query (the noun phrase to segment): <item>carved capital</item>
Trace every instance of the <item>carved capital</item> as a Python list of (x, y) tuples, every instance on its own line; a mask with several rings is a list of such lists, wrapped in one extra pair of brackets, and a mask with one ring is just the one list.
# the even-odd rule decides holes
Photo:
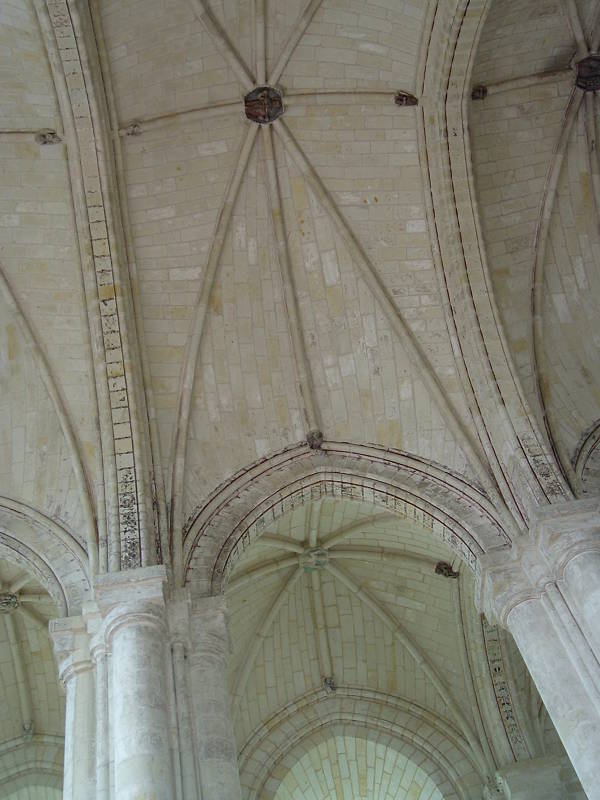
[(575, 557), (587, 552), (600, 551), (600, 499), (594, 498), (557, 504), (539, 510), (532, 521), (529, 535), (520, 537), (509, 547), (499, 548), (482, 555), (478, 564), (476, 602), (478, 607), (490, 621), (506, 627), (508, 615), (515, 606), (527, 600), (540, 597), (547, 585), (562, 579), (566, 565)]
[(60, 681), (66, 686), (73, 677), (92, 668), (92, 663), (90, 653), (90, 638), (88, 634), (84, 617), (80, 616), (51, 620), (49, 624), (49, 633), (52, 644)]
[(111, 639), (117, 631), (129, 626), (155, 627), (160, 635), (166, 635), (165, 594), (167, 579), (165, 567), (161, 565), (134, 569), (102, 575), (96, 579), (95, 594), (98, 608), (103, 620), (102, 634), (107, 645), (110, 649)]

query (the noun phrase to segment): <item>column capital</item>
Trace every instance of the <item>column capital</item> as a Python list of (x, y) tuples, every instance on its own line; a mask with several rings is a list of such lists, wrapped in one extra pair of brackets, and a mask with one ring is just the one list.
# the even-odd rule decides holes
[(61, 683), (66, 686), (72, 677), (92, 669), (92, 663), (90, 653), (90, 640), (87, 630), (85, 617), (77, 616), (51, 620), (49, 624), (49, 633), (53, 646), (53, 650)]
[(162, 632), (166, 632), (165, 610), (167, 577), (166, 568), (161, 565), (104, 574), (97, 577), (95, 583), (95, 595), (98, 608), (103, 621), (102, 632), (106, 645), (110, 648), (110, 641), (115, 633), (124, 627), (135, 625), (140, 625), (158, 628)]
[(561, 580), (567, 565), (573, 558), (587, 552), (600, 551), (600, 498), (591, 498), (552, 505), (538, 510), (532, 520), (529, 534), (520, 537), (512, 543), (512, 547), (502, 547), (488, 552), (479, 558), (477, 576), (476, 603), (479, 610), (484, 612), (489, 621), (506, 627), (509, 613), (519, 603), (540, 597), (548, 584)]
[(95, 595), (98, 608), (104, 617), (115, 606), (125, 603), (143, 605), (147, 604), (165, 606), (165, 588), (167, 584), (167, 573), (164, 565), (151, 566), (98, 575), (95, 580)]

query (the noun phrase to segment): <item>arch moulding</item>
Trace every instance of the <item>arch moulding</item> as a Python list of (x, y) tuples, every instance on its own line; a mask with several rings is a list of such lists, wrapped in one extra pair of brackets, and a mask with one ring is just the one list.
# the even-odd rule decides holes
[(0, 557), (19, 566), (40, 581), (55, 602), (61, 617), (80, 613), (82, 602), (89, 599), (91, 592), (89, 560), (85, 551), (73, 536), (53, 520), (25, 504), (9, 498), (0, 497)]
[(229, 574), (240, 555), (278, 517), (303, 504), (326, 496), (371, 503), (403, 518), (413, 520), (442, 540), (475, 572), (480, 554), (510, 544), (510, 539), (498, 515), (482, 489), (444, 467), (419, 457), (379, 447), (337, 442), (324, 442), (320, 450), (312, 450), (305, 444), (293, 446), (242, 471), (216, 489), (203, 506), (191, 516), (184, 531), (184, 551), (185, 579), (201, 594), (218, 594), (223, 591)]
[(334, 695), (325, 695), (321, 689), (310, 692), (279, 712), (253, 733), (239, 754), (241, 781), (250, 798), (273, 798), (274, 792), (268, 781), (273, 774), (293, 765), (303, 753), (335, 734), (350, 735), (388, 745), (418, 764), (439, 788), (446, 800), (466, 800), (471, 797), (470, 787), (481, 788), (482, 778), (478, 773), (467, 744), (451, 725), (412, 703), (371, 690), (339, 687)]

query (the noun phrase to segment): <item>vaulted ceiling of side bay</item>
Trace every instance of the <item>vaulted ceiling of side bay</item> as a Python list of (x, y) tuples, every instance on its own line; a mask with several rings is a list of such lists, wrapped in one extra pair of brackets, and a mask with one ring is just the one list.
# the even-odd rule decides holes
[[(574, 89), (573, 62), (599, 47), (600, 13), (594, 0), (471, 0), (476, 29), (468, 56), (467, 81), (486, 90), (465, 107), (466, 184), (457, 195), (447, 174), (431, 189), (438, 139), (459, 137), (452, 126), (437, 138), (425, 135), (428, 74), (449, 54), (429, 52), (435, 24), (451, 26), (443, 0), (94, 0), (69, 0), (1, 0), (0, 16), (0, 508), (17, 516), (29, 509), (41, 526), (56, 523), (72, 543), (47, 558), (82, 560), (97, 531), (100, 566), (110, 564), (106, 533), (120, 512), (106, 453), (124, 453), (133, 421), (99, 394), (99, 374), (119, 388), (124, 372), (98, 355), (102, 330), (98, 302), (110, 304), (87, 267), (107, 229), (88, 212), (89, 242), (81, 233), (81, 168), (95, 154), (66, 148), (69, 134), (48, 12), (69, 14), (97, 50), (88, 59), (106, 102), (99, 111), (111, 136), (100, 145), (114, 157), (114, 182), (105, 195), (123, 225), (123, 270), (132, 286), (131, 344), (139, 391), (152, 438), (148, 521), (154, 512), (173, 547), (212, 494), (243, 470), (320, 432), (326, 441), (403, 451), (483, 492), (497, 486), (481, 429), (481, 409), (469, 394), (474, 380), (462, 365), (461, 315), (447, 280), (454, 267), (440, 243), (440, 204), (456, 219), (455, 200), (475, 214), (477, 246), (483, 260), (483, 290), (500, 333), (490, 348), (482, 321), (480, 362), (511, 364), (515, 394), (541, 451), (553, 452), (575, 495), (600, 488), (600, 276), (598, 98)], [(456, 729), (480, 732), (473, 707), (473, 683), (489, 681), (482, 628), (473, 603), (473, 578), (464, 564), (459, 581), (434, 574), (437, 561), (457, 563), (456, 554), (415, 520), (392, 517), (366, 504), (327, 496), (271, 521), (262, 537), (235, 564), (227, 586), (233, 646), (230, 680), (240, 750), (282, 709), (315, 691), (331, 719), (361, 705), (350, 690), (365, 690), (374, 709), (384, 696), (405, 698)], [(281, 762), (268, 798), (353, 798), (358, 785), (366, 798), (432, 800), (446, 795), (391, 735), (377, 737), (367, 727), (329, 727)], [(0, 623), (0, 692), (9, 711), (0, 726), (0, 744), (18, 737), (29, 713), (39, 734), (56, 738), (64, 721), (48, 640), (34, 624), (81, 605), (82, 581), (70, 568), (64, 608), (40, 574), (20, 590), (41, 605), (27, 618), (28, 601)], [(536, 709), (520, 719), (532, 754), (561, 749), (516, 652), (512, 652), (515, 704)], [(285, 114), (274, 125), (259, 126), (245, 118), (243, 97), (255, 85), (274, 85), (282, 94)], [(5, 560), (0, 550), (0, 591), (16, 584), (23, 561)], [(396, 633), (400, 628), (425, 653), (426, 673)], [(453, 689), (450, 702), (431, 681), (435, 672)], [(347, 694), (327, 695), (324, 677), (333, 677)], [(56, 787), (47, 781), (30, 798), (53, 798)], [(275, 602), (276, 611), (255, 647), (252, 640)], [(39, 131), (55, 131), (61, 141), (40, 145)], [(417, 106), (396, 104), (398, 91), (417, 97)], [(329, 570), (310, 561), (323, 546)], [(479, 389), (492, 398), (499, 372)], [(24, 664), (23, 693), (15, 693), (19, 662)], [(328, 536), (351, 527), (328, 551)], [(479, 287), (460, 284), (459, 301)], [(107, 445), (105, 413), (116, 438)], [(497, 418), (512, 411), (502, 396)], [(471, 776), (472, 752), (461, 767)], [(0, 535), (10, 533), (1, 516)]]

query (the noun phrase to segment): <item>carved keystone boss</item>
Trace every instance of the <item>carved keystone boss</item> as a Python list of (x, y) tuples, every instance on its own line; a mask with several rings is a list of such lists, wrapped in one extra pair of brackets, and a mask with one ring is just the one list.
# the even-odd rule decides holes
[(301, 555), (299, 561), (305, 573), (310, 573), (315, 571), (324, 569), (328, 563), (328, 555), (325, 549), (317, 547), (306, 551)]
[(244, 97), (246, 118), (258, 124), (269, 124), (282, 115), (284, 110), (281, 93), (271, 87), (265, 86), (253, 90)]
[(0, 593), (0, 613), (9, 613), (19, 607), (18, 598), (16, 594), (6, 593)]
[(585, 91), (595, 91), (600, 90), (600, 55), (596, 54), (591, 54), (577, 62), (577, 70), (576, 85)]

